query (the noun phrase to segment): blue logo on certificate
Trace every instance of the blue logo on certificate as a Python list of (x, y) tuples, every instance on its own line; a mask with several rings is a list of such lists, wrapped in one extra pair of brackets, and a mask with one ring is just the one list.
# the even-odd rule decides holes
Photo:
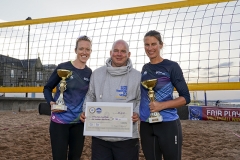
[(100, 108), (96, 108), (96, 111), (99, 115), (102, 111), (102, 109)]

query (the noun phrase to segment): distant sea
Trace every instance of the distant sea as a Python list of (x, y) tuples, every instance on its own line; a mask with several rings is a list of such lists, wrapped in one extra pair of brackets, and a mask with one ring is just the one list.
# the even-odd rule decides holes
[(228, 102), (231, 104), (239, 104), (240, 106), (240, 102)]

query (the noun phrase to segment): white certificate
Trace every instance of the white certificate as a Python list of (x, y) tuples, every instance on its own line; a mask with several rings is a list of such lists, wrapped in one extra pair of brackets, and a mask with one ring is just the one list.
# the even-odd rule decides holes
[(82, 134), (89, 136), (105, 136), (124, 137), (132, 137), (132, 130), (133, 124), (132, 120), (133, 110), (133, 104), (131, 103), (119, 103), (99, 102), (87, 102), (86, 105), (85, 115), (86, 117), (84, 127), (84, 133)]

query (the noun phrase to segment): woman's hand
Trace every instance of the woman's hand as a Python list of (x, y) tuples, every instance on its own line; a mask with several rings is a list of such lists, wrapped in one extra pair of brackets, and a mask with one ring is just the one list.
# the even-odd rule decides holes
[(51, 101), (50, 103), (51, 107), (51, 111), (57, 113), (66, 112), (63, 110), (58, 110), (56, 109), (52, 110), (52, 105), (56, 104), (56, 102)]
[(165, 102), (160, 102), (154, 101), (149, 103), (150, 112), (158, 112), (162, 110), (166, 109), (165, 106)]
[(133, 122), (137, 122), (139, 119), (139, 115), (137, 113), (133, 112), (132, 120)]
[(150, 112), (157, 112), (165, 109), (172, 108), (177, 108), (182, 106), (186, 104), (186, 101), (184, 97), (180, 96), (179, 97), (175, 99), (162, 102), (154, 101), (149, 103)]
[(82, 112), (80, 116), (80, 120), (84, 123), (86, 118), (85, 113), (86, 112)]

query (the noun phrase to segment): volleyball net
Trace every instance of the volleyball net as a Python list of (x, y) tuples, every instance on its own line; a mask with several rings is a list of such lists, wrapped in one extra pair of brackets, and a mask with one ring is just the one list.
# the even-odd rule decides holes
[(144, 50), (143, 38), (146, 32), (150, 30), (156, 30), (160, 32), (162, 36), (164, 44), (161, 54), (163, 58), (172, 60), (178, 62), (182, 69), (190, 90), (240, 90), (240, 0), (227, 1), (227, 0), (188, 0), (184, 1), (178, 1), (153, 5), (82, 14), (9, 22), (0, 23), (0, 92), (42, 92), (42, 88), (45, 84), (53, 71), (59, 63), (75, 59), (76, 57), (74, 50), (76, 40), (79, 36), (86, 35), (92, 39), (92, 53), (87, 65), (93, 70), (104, 65), (107, 58), (109, 58), (112, 45), (115, 40), (124, 39), (130, 45), (131, 58), (134, 68), (140, 71), (143, 65), (149, 62)]

